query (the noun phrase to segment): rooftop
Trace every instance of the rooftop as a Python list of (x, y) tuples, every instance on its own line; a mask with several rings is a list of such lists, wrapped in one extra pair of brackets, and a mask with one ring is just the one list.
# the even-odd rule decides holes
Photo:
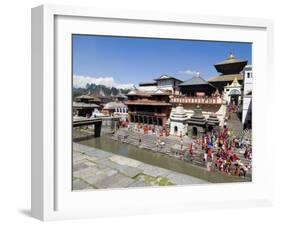
[(73, 107), (76, 108), (99, 108), (99, 105), (98, 105), (91, 103), (76, 102), (73, 102)]
[(176, 80), (180, 82), (182, 82), (182, 81), (172, 76), (164, 74), (165, 75), (162, 75), (159, 77), (153, 80), (157, 81), (162, 80), (166, 80), (171, 79)]
[(108, 110), (108, 109), (123, 108), (127, 106), (123, 103), (121, 102), (120, 102), (110, 102), (106, 104), (105, 105), (103, 109)]
[(238, 81), (242, 81), (243, 80), (243, 76), (240, 74), (230, 74), (226, 75), (221, 75), (215, 76), (209, 79), (208, 81), (211, 82), (232, 82), (236, 77)]
[(214, 64), (216, 65), (214, 66), (219, 65), (231, 64), (236, 63), (247, 62), (246, 60), (242, 60), (238, 59), (231, 53), (227, 59), (218, 63)]
[(208, 81), (207, 81), (204, 79), (203, 79), (199, 74), (195, 76), (190, 79), (183, 82), (184, 83), (179, 84), (179, 86), (185, 86), (200, 85), (209, 85)]
[(217, 71), (223, 74), (233, 74), (241, 72), (243, 69), (247, 64), (247, 60), (242, 60), (238, 59), (231, 53), (227, 59), (218, 63), (214, 65)]
[(141, 96), (148, 97), (160, 95), (170, 95), (171, 93), (169, 91), (161, 89), (157, 89), (153, 91), (146, 91), (135, 89), (137, 90), (132, 90), (126, 95), (129, 96)]
[(140, 81), (139, 86), (156, 86), (157, 84), (157, 82), (155, 81), (149, 81), (145, 82), (141, 82)]

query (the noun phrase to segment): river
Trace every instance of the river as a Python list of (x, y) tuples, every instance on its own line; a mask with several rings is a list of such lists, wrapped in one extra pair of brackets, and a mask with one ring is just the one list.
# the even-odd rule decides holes
[(86, 135), (81, 132), (75, 131), (75, 137), (80, 137), (74, 139), (74, 142), (80, 143), (89, 146), (93, 147), (116, 154), (140, 161), (149, 164), (167, 169), (188, 175), (208, 181), (213, 183), (232, 182), (242, 182), (247, 180), (234, 176), (233, 176), (218, 172), (209, 172), (203, 168), (181, 160), (176, 159), (160, 153), (156, 153), (146, 149), (140, 148), (139, 147), (113, 140), (108, 135), (104, 135), (96, 138), (90, 135)]

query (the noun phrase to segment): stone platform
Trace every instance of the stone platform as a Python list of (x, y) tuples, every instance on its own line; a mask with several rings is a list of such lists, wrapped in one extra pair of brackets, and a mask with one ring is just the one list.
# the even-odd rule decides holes
[(158, 167), (125, 157), (117, 155), (98, 149), (77, 143), (73, 143), (73, 190), (94, 189), (119, 188), (155, 186), (177, 185), (200, 184), (207, 184), (208, 182), (194, 177)]

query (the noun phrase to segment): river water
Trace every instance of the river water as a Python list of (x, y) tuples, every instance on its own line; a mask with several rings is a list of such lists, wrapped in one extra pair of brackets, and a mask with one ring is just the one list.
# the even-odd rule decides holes
[(74, 139), (74, 142), (97, 148), (106, 151), (140, 161), (145, 163), (164, 168), (170, 170), (185, 174), (198, 178), (211, 182), (215, 183), (230, 182), (241, 182), (245, 181), (245, 179), (217, 172), (209, 172), (203, 168), (181, 160), (176, 159), (160, 153), (156, 153), (149, 150), (140, 148), (136, 146), (129, 144), (123, 143), (119, 141), (112, 140), (108, 135), (104, 135), (96, 138), (92, 136), (83, 134), (82, 132), (75, 131), (74, 137), (80, 137)]

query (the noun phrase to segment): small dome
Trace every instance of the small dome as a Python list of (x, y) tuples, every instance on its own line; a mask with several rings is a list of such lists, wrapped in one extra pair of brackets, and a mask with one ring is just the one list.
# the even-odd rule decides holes
[(187, 114), (184, 110), (183, 106), (182, 105), (178, 105), (180, 106), (177, 106), (175, 110), (171, 113), (170, 118), (172, 121), (175, 120), (186, 121), (188, 119), (188, 115)]
[(178, 105), (180, 106), (177, 106), (174, 113), (177, 114), (184, 114), (184, 112), (185, 114), (184, 109), (182, 105)]

